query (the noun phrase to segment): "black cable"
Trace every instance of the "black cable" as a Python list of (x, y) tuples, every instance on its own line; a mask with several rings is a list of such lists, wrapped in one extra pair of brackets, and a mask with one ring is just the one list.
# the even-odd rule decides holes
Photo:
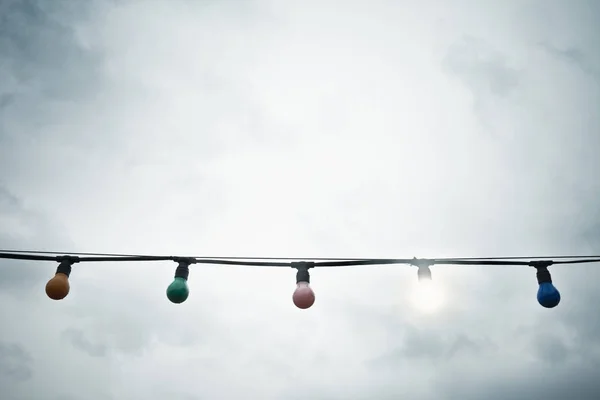
[(0, 259), (32, 260), (33, 261), (60, 261), (65, 258), (70, 258), (75, 262), (98, 262), (121, 261), (166, 261), (174, 259), (174, 257), (144, 256), (134, 256), (112, 257), (81, 257), (70, 254), (65, 254), (58, 256), (48, 256), (33, 254), (7, 253), (0, 252)]
[(593, 263), (600, 262), (600, 258), (596, 258), (594, 259), (580, 260), (560, 261), (554, 261), (553, 264), (572, 264), (589, 263)]
[(44, 261), (55, 261), (56, 257), (49, 256), (37, 255), (9, 253), (4, 253), (0, 252), (0, 259), (8, 259), (21, 260)]
[[(185, 258), (190, 258), (200, 260), (204, 259), (221, 260), (304, 260), (327, 261), (366, 261), (370, 262), (376, 260), (383, 261), (392, 259), (374, 258), (347, 258), (343, 257), (339, 258), (331, 257), (263, 257), (251, 256), (247, 257), (239, 256), (189, 256)], [(168, 259), (172, 256), (159, 256), (135, 254), (111, 253), (73, 252), (40, 251), (26, 250), (8, 250), (0, 249), (0, 253), (23, 254), (58, 255), (88, 256), (93, 257), (116, 257), (121, 258), (125, 257), (165, 259)], [(560, 256), (521, 256), (499, 257), (461, 257), (441, 258), (435, 260), (442, 261), (477, 260), (485, 261), (486, 260), (501, 260), (548, 259), (555, 259), (559, 260), (564, 259), (600, 259), (600, 255), (583, 256), (579, 255), (568, 256), (562, 255)]]
[(68, 252), (46, 251), (22, 250), (10, 250), (0, 249), (0, 253), (10, 253), (33, 254), (61, 255), (68, 254), (78, 256), (95, 256), (118, 257), (142, 257), (146, 255), (134, 254), (130, 254), (108, 253), (101, 253), (79, 252)]
[[(129, 262), (160, 261), (176, 261), (182, 259), (188, 259), (190, 263), (244, 266), (279, 267), (293, 267), (295, 262), (271, 262), (262, 260), (275, 260), (275, 258), (247, 258), (243, 262), (241, 257), (229, 258), (186, 257), (166, 256), (130, 255), (107, 254), (99, 255), (92, 253), (74, 253), (66, 254), (55, 252), (32, 251), (26, 252), (13, 252), (0, 250), (0, 259), (7, 259), (41, 261), (52, 261), (61, 262), (66, 260), (72, 263), (87, 262)], [(520, 266), (536, 266), (542, 262), (547, 265), (558, 264), (600, 263), (600, 256), (576, 256), (570, 257), (562, 256), (554, 258), (561, 259), (556, 261), (543, 257), (530, 257), (538, 260), (527, 260), (508, 257), (494, 259), (490, 258), (415, 259), (333, 259), (334, 261), (327, 261), (315, 262), (313, 258), (312, 267), (336, 267), (403, 264), (416, 266), (425, 265), (429, 266), (438, 264), (453, 265)], [(89, 254), (83, 257), (79, 254)]]
[[(330, 261), (371, 260), (366, 258), (343, 258), (321, 257), (260, 257), (252, 256), (248, 257), (236, 256), (221, 257), (213, 256), (190, 256), (186, 258), (203, 259), (217, 259), (240, 260), (307, 260), (305, 259), (314, 260)], [(121, 257), (155, 257), (153, 256), (134, 254), (108, 253), (71, 252), (40, 251), (6, 250), (0, 249), (0, 253), (41, 254), (63, 255), (66, 254), (81, 256)], [(160, 257), (167, 257), (165, 256), (157, 256)]]
[(361, 260), (349, 260), (337, 261), (319, 262), (315, 263), (315, 267), (337, 267), (356, 266), (379, 265), (402, 264), (411, 264), (414, 259), (365, 259)]

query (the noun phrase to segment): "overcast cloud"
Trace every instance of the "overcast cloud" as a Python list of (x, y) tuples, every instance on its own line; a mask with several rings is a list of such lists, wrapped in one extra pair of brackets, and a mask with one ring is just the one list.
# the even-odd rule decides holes
[[(220, 256), (430, 257), (586, 254), (600, 253), (599, 179), (600, 163), (600, 6), (593, 0), (417, 1), (84, 1), (1, 0), (0, 5), (0, 248)], [(427, 315), (412, 307), (407, 295), (416, 287), (416, 270), (405, 267), (351, 268), (312, 271), (317, 300), (312, 310), (300, 311), (290, 302), (296, 274), (288, 269), (194, 266), (190, 274), (191, 298), (181, 306), (169, 303), (165, 295), (175, 264), (81, 264), (73, 268), (70, 297), (58, 303), (45, 298), (44, 287), (57, 265), (0, 260), (0, 399), (13, 400), (369, 399), (464, 400), (596, 399), (600, 397), (599, 270), (594, 266), (552, 267), (553, 278), (564, 300), (551, 311), (537, 306), (535, 272), (526, 268), (434, 267), (433, 274), (448, 295), (443, 311)]]

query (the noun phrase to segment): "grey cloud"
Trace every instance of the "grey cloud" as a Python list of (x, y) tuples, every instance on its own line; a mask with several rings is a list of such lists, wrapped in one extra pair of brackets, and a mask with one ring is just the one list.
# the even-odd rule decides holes
[(481, 343), (476, 339), (468, 336), (464, 334), (462, 334), (452, 339), (451, 346), (447, 353), (447, 357), (449, 358), (453, 357), (458, 354), (465, 353), (471, 353), (475, 355), (480, 355), (485, 347), (490, 346), (495, 347), (491, 343), (487, 342)]
[(538, 356), (544, 361), (554, 364), (560, 364), (565, 362), (569, 356), (570, 350), (564, 342), (563, 340), (558, 337), (539, 332), (539, 333), (535, 335), (533, 341), (535, 346), (535, 350)]
[(559, 48), (549, 43), (540, 43), (540, 45), (543, 49), (550, 54), (558, 58), (571, 64), (580, 69), (584, 72), (591, 75), (597, 75), (597, 69), (589, 59), (585, 53), (580, 48), (573, 46), (563, 48)]
[(572, 287), (577, 287), (577, 290), (573, 290), (570, 294), (572, 296), (569, 300), (568, 309), (564, 310), (558, 317), (568, 332), (575, 336), (575, 342), (578, 346), (578, 351), (580, 354), (589, 355), (592, 348), (600, 352), (600, 337), (597, 332), (600, 332), (600, 318), (598, 318), (598, 307), (600, 304), (600, 295), (597, 288), (597, 283), (600, 278), (600, 272), (593, 266), (584, 267), (579, 271), (572, 271), (573, 277), (569, 279)]
[(3, 387), (7, 386), (7, 381), (12, 380), (18, 382), (30, 380), (33, 375), (32, 367), (33, 365), (33, 358), (21, 345), (13, 343), (8, 343), (0, 342), (0, 381), (4, 382)]
[(467, 36), (449, 48), (442, 64), (447, 70), (458, 78), (478, 97), (492, 95), (503, 97), (510, 95), (519, 84), (520, 76), (519, 70), (509, 66), (505, 57), (492, 48), (489, 44), (482, 40)]
[(146, 313), (135, 314), (122, 310), (111, 315), (106, 314), (114, 308), (104, 307), (90, 307), (89, 303), (82, 299), (82, 308), (88, 306), (87, 313), (95, 313), (91, 323), (85, 324), (81, 327), (68, 327), (62, 333), (62, 339), (78, 350), (92, 357), (104, 357), (114, 354), (124, 354), (134, 357), (139, 356), (147, 350), (159, 327), (153, 326), (152, 319), (146, 319)]
[(85, 52), (81, 46), (76, 45), (74, 28), (64, 12), (82, 14), (86, 10), (72, 2), (58, 1), (50, 3), (33, 0), (3, 2), (0, 9), (0, 55), (10, 70), (4, 70), (4, 74), (10, 71), (10, 76), (16, 78), (16, 84), (22, 88), (22, 84), (26, 82), (28, 86), (33, 85), (44, 94), (53, 98), (67, 100), (83, 87), (87, 87), (94, 76), (95, 60), (92, 53)]
[(0, 205), (2, 208), (3, 212), (12, 212), (19, 211), (20, 207), (20, 203), (19, 199), (15, 196), (4, 186), (0, 185)]
[(0, 94), (0, 109), (6, 108), (7, 107), (11, 104), (13, 103), (15, 97), (14, 93), (2, 93), (4, 94)]
[(509, 102), (512, 96), (519, 88), (523, 72), (509, 65), (505, 55), (500, 52), (484, 40), (470, 36), (464, 36), (461, 40), (453, 44), (448, 50), (442, 61), (442, 68), (452, 77), (462, 84), (470, 93), (473, 99), (473, 108), (481, 123), (488, 132), (498, 137), (502, 136), (492, 118), (499, 104)]
[(86, 353), (92, 357), (102, 357), (106, 356), (108, 350), (106, 345), (101, 343), (93, 343), (86, 337), (84, 332), (81, 330), (70, 328), (63, 331), (63, 338), (69, 343), (76, 348)]
[[(221, 308), (216, 304), (205, 310), (206, 293), (199, 292), (193, 293), (184, 305), (174, 305), (168, 302), (164, 293), (168, 281), (164, 282), (164, 286), (153, 287), (155, 295), (149, 298), (131, 291), (132, 284), (138, 292), (144, 290), (132, 282), (121, 286), (99, 285), (79, 280), (78, 271), (72, 273), (72, 288), (71, 298), (76, 297), (77, 303), (68, 309), (73, 321), (61, 334), (62, 340), (79, 350), (93, 357), (109, 357), (115, 355), (126, 355), (134, 358), (142, 356), (156, 347), (157, 343), (175, 348), (190, 348), (206, 345), (206, 337), (219, 337), (223, 340), (229, 340), (229, 335), (222, 332), (228, 328), (218, 318), (207, 311), (211, 310), (216, 311)], [(104, 275), (119, 274), (119, 266), (113, 267), (106, 265), (103, 269)], [(202, 309), (189, 311), (194, 315), (188, 317), (182, 309), (194, 307), (194, 303)], [(121, 297), (128, 292), (126, 301)]]
[(474, 400), (481, 399), (483, 392), (487, 399), (496, 400), (508, 399), (515, 400), (529, 400), (533, 398), (542, 398), (552, 400), (562, 400), (572, 398), (584, 400), (596, 400), (600, 391), (600, 384), (597, 379), (597, 366), (589, 365), (581, 365), (569, 368), (561, 367), (526, 369), (517, 371), (512, 373), (501, 369), (493, 365), (481, 366), (489, 372), (489, 377), (483, 378), (480, 374), (464, 375), (459, 378), (454, 375), (444, 376), (442, 380), (436, 382), (439, 398), (450, 400)]
[(442, 359), (449, 359), (465, 353), (472, 355), (481, 355), (483, 344), (479, 344), (476, 339), (472, 338), (465, 334), (443, 336), (438, 333), (432, 333), (412, 327), (408, 327), (405, 331), (402, 348), (394, 353), (394, 356), (400, 358), (425, 358), (433, 360)]
[[(7, 187), (0, 184), (0, 219), (2, 223), (0, 227), (0, 242), (3, 249), (29, 250), (35, 248), (60, 246), (62, 248), (69, 242), (61, 233), (61, 227), (58, 222), (54, 222), (34, 210), (29, 209), (24, 205), (23, 200), (14, 195)], [(56, 265), (49, 263), (45, 264), (50, 268), (44, 268), (44, 263), (14, 260), (0, 259), (0, 288), (16, 294), (31, 290), (41, 290), (46, 280), (52, 277)]]

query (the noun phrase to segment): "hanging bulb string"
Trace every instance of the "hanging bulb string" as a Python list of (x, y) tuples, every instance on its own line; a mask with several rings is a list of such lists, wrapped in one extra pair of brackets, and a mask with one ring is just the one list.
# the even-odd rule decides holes
[(291, 298), (298, 309), (309, 309), (315, 302), (315, 294), (310, 285), (310, 269), (318, 267), (338, 267), (361, 266), (392, 265), (404, 264), (418, 268), (417, 275), (420, 282), (429, 287), (427, 282), (432, 280), (431, 266), (437, 265), (488, 266), (526, 266), (535, 268), (538, 284), (537, 301), (543, 308), (554, 308), (561, 302), (561, 294), (553, 283), (548, 267), (558, 264), (600, 263), (600, 256), (580, 256), (530, 257), (467, 258), (411, 259), (340, 259), (322, 258), (286, 259), (255, 257), (193, 257), (81, 253), (64, 254), (56, 252), (32, 251), (12, 251), (0, 250), (0, 259), (40, 261), (53, 261), (59, 263), (54, 276), (46, 284), (46, 294), (52, 300), (63, 300), (70, 292), (70, 277), (73, 264), (84, 262), (133, 262), (172, 261), (178, 263), (172, 283), (167, 288), (166, 295), (171, 302), (177, 304), (185, 302), (190, 294), (188, 283), (191, 264), (208, 264), (237, 266), (288, 267), (296, 269), (296, 289)]

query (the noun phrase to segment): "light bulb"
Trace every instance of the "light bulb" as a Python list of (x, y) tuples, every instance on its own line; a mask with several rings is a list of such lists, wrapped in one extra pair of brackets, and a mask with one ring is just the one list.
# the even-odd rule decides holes
[(537, 270), (536, 275), (539, 286), (537, 296), (538, 303), (545, 308), (554, 308), (560, 303), (561, 297), (559, 292), (553, 284), (552, 281), (551, 275), (547, 268), (550, 264), (546, 262), (535, 267)]
[(178, 266), (176, 269), (174, 279), (172, 283), (167, 287), (166, 294), (169, 300), (173, 303), (178, 304), (182, 303), (186, 301), (189, 295), (189, 289), (187, 281), (189, 276), (189, 266), (191, 262), (189, 259), (179, 259), (178, 262)]
[(188, 284), (186, 279), (182, 277), (175, 277), (172, 283), (167, 287), (166, 294), (169, 300), (173, 303), (178, 304), (182, 303), (188, 299), (189, 293), (189, 289)]
[(441, 287), (434, 281), (427, 279), (418, 282), (411, 296), (411, 301), (416, 309), (422, 312), (428, 313), (432, 313), (440, 309), (443, 305), (445, 301), (444, 293)]
[(53, 300), (62, 300), (69, 294), (70, 288), (69, 277), (72, 269), (73, 259), (69, 258), (63, 258), (61, 261), (56, 270), (55, 276), (48, 281), (45, 288), (46, 293), (49, 298)]
[(430, 267), (431, 264), (426, 262), (418, 262), (418, 259), (415, 264), (418, 268), (417, 274), (418, 276), (418, 282), (411, 296), (411, 301), (416, 308), (423, 312), (431, 313), (439, 309), (443, 304), (445, 299), (441, 287), (436, 283), (432, 281), (432, 273)]
[(542, 307), (547, 308), (553, 308), (557, 306), (560, 302), (561, 298), (560, 293), (556, 288), (551, 282), (544, 282), (539, 284), (537, 295), (538, 302)]
[(54, 277), (49, 280), (46, 285), (45, 290), (48, 297), (53, 300), (61, 300), (65, 298), (69, 293), (70, 289), (70, 285), (68, 275), (64, 273), (57, 272)]
[(293, 301), (296, 306), (301, 309), (308, 309), (314, 304), (315, 300), (315, 296), (314, 292), (310, 286), (309, 282), (302, 281), (297, 283), (297, 286), (293, 294)]

